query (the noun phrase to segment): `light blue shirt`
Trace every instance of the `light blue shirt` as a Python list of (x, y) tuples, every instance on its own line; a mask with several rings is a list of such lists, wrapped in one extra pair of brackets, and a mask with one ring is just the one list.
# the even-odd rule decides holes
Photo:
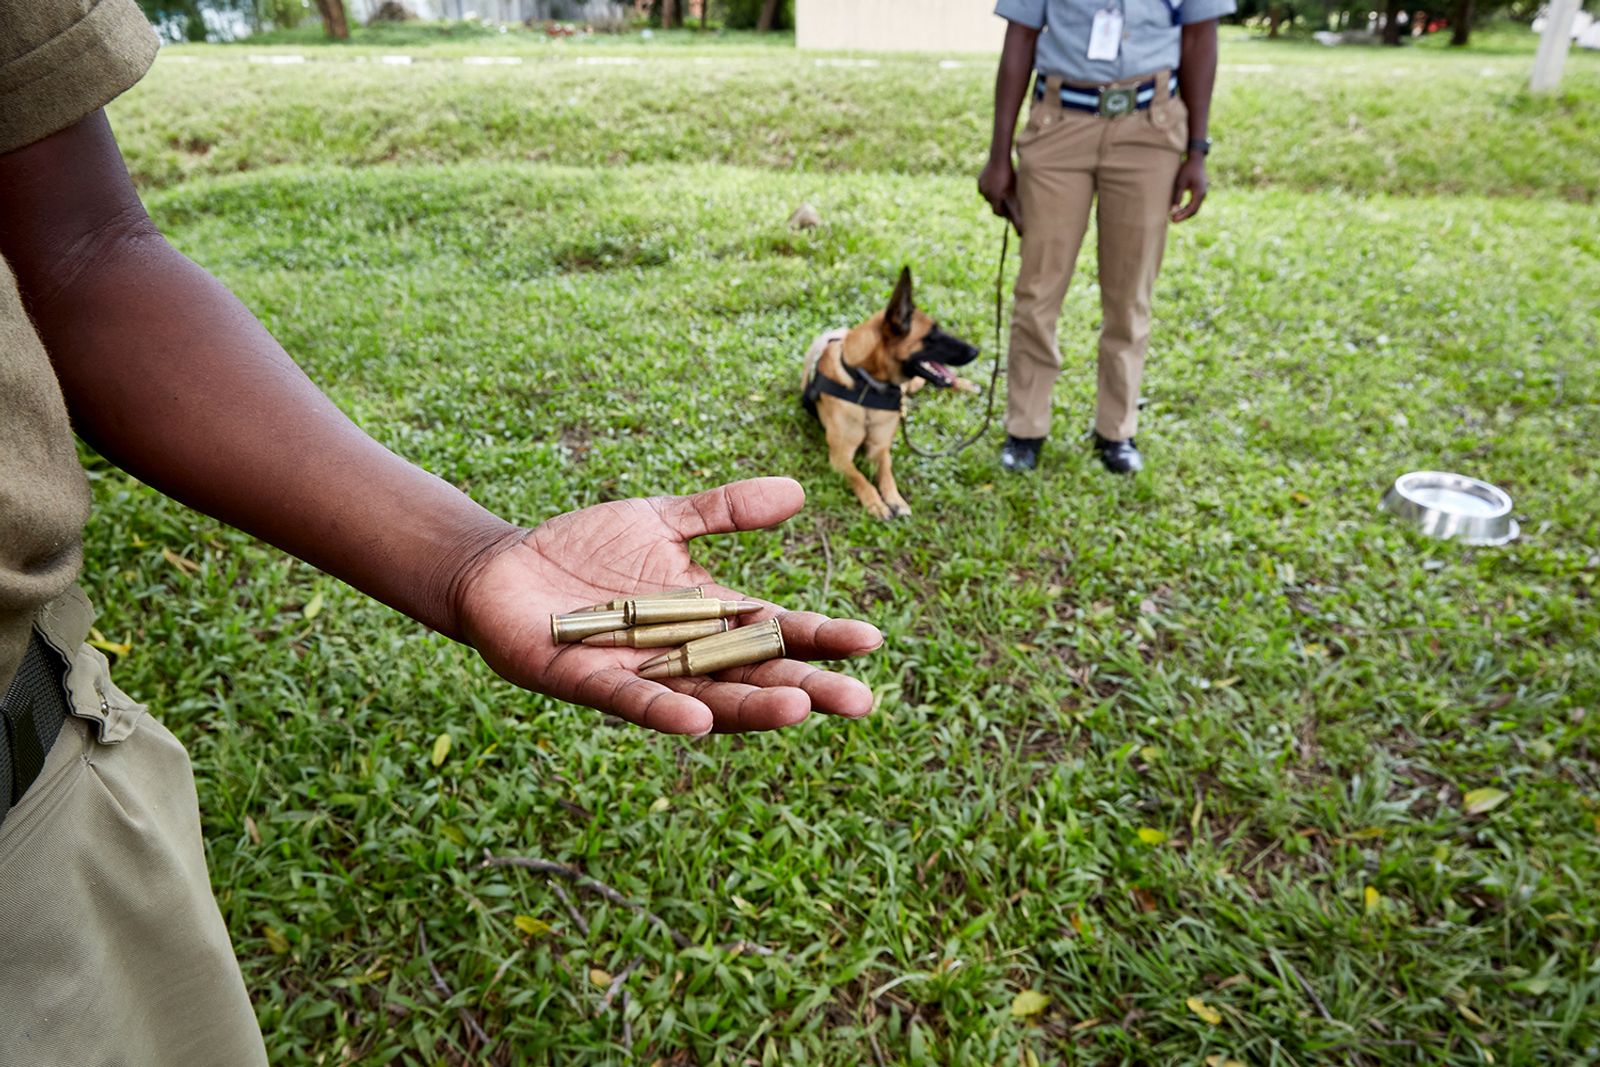
[[(1035, 68), (1040, 74), (1085, 84), (1102, 84), (1121, 81), (1167, 69), (1176, 70), (1180, 63), (1182, 25), (1213, 20), (1236, 12), (1236, 0), (998, 0), (994, 13), (1014, 22), (1043, 31), (1036, 42)], [(1123, 36), (1116, 59), (1091, 61), (1087, 56), (1095, 13), (1110, 8), (1124, 15)]]

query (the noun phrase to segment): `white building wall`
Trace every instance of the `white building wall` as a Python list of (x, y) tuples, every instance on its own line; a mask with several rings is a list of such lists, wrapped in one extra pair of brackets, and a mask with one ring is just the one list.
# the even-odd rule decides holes
[(1005, 21), (993, 14), (994, 0), (796, 0), (796, 42), (801, 49), (998, 53), (1004, 39)]

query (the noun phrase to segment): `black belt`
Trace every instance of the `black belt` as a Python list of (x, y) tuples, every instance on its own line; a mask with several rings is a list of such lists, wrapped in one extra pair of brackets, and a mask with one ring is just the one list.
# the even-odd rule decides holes
[[(1114, 117), (1149, 108), (1157, 96), (1155, 79), (1150, 79), (1138, 84), (1120, 87), (1078, 87), (1062, 84), (1060, 90), (1060, 100), (1063, 108), (1109, 117)], [(1034, 101), (1041, 101), (1047, 93), (1046, 75), (1036, 75), (1034, 90)], [(1175, 98), (1178, 94), (1178, 80), (1176, 71), (1169, 75), (1168, 93)]]
[(66, 667), (61, 658), (34, 632), (31, 637), (19, 669), (0, 703), (0, 823), (36, 780), (69, 712), (65, 687)]

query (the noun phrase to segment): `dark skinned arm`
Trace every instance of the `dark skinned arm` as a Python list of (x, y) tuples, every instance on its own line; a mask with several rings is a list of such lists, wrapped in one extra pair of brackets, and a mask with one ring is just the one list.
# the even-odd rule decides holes
[[(1218, 48), (1216, 19), (1184, 25), (1181, 32), (1181, 59), (1178, 77), (1180, 95), (1188, 110), (1188, 138), (1193, 141), (1207, 138), (1209, 113), (1217, 69)], [(1183, 222), (1198, 212), (1207, 192), (1206, 157), (1203, 153), (1189, 152), (1175, 180), (1170, 218), (1175, 222)]]
[(1008, 23), (996, 80), (994, 125), (988, 162), (979, 176), (979, 191), (998, 216), (1011, 218), (1020, 227), (1022, 220), (1015, 218), (1010, 205), (1015, 204), (1016, 178), (1012, 157), (1016, 124), (1034, 65), (1036, 44), (1040, 30), (1015, 22)]
[(74, 126), (0, 158), (0, 246), (49, 353), (77, 431), (106, 457), (161, 491), (302, 558), (442, 633), (473, 645), (498, 672), (520, 685), (669, 732), (764, 729), (798, 722), (813, 708), (853, 716), (869, 711), (872, 696), (860, 682), (798, 662), (806, 658), (840, 658), (874, 649), (882, 639), (870, 625), (768, 607), (759, 617), (779, 616), (792, 658), (700, 679), (649, 682), (632, 673), (648, 651), (553, 645), (548, 614), (640, 591), (711, 581), (688, 557), (687, 542), (696, 536), (771, 526), (799, 510), (804, 493), (787, 479), (755, 479), (691, 496), (614, 502), (557, 517), (530, 531), (500, 520), (448, 484), (399, 458), (363, 433), (316, 388), (249, 312), (211, 276), (173, 249), (157, 231), (134, 193), (104, 114), (97, 112)]

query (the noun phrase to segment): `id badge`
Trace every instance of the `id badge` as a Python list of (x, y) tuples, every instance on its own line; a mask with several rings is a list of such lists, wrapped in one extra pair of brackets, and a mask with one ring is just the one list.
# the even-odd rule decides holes
[(1115, 60), (1119, 54), (1124, 18), (1121, 11), (1110, 8), (1104, 8), (1097, 12), (1094, 17), (1087, 53), (1087, 58), (1091, 60)]

